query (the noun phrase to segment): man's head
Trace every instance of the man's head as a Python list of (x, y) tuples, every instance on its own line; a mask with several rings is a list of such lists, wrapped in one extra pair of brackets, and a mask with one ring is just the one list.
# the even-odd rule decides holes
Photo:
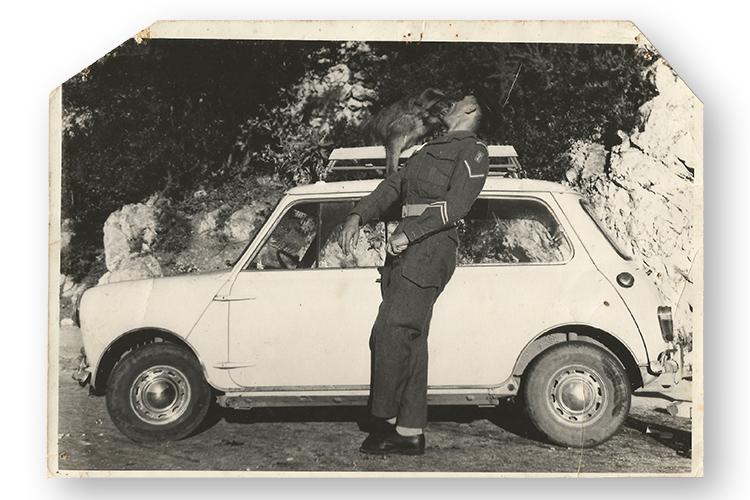
[(467, 95), (460, 100), (455, 102), (448, 111), (442, 118), (449, 131), (464, 130), (474, 132), (478, 131), (483, 118), (484, 111), (478, 99), (473, 95)]

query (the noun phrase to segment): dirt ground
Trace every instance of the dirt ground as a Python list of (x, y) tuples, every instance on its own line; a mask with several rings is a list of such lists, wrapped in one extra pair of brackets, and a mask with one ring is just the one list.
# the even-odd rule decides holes
[(682, 383), (679, 395), (644, 391), (634, 398), (630, 415), (623, 429), (609, 441), (593, 449), (575, 449), (552, 446), (539, 439), (511, 402), (497, 408), (431, 407), (427, 438), (427, 451), (423, 457), (372, 457), (358, 453), (358, 446), (365, 436), (359, 423), (365, 415), (363, 407), (258, 409), (244, 412), (217, 409), (204, 430), (182, 441), (164, 444), (140, 445), (125, 438), (113, 425), (107, 414), (104, 398), (89, 395), (88, 388), (82, 388), (71, 377), (80, 347), (80, 332), (74, 327), (62, 327), (60, 348), (58, 453), (60, 470), (181, 470), (285, 471), (502, 472), (616, 472), (657, 473), (690, 472), (690, 419), (670, 416), (664, 409), (670, 401), (689, 393)]

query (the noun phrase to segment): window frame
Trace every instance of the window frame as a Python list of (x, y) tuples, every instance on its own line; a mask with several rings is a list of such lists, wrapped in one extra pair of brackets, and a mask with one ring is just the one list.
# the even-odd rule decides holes
[(566, 260), (554, 262), (519, 262), (515, 263), (505, 262), (495, 262), (464, 264), (457, 263), (456, 268), (484, 267), (535, 266), (562, 266), (566, 265), (572, 261), (576, 254), (576, 249), (572, 239), (568, 236), (568, 232), (558, 217), (551, 205), (541, 197), (532, 195), (525, 195), (503, 194), (492, 192), (493, 193), (480, 194), (477, 199), (490, 200), (525, 200), (540, 203), (548, 211), (552, 218), (556, 223), (570, 249), (570, 254)]
[(587, 200), (580, 198), (579, 203), (583, 210), (593, 222), (608, 242), (613, 250), (619, 255), (619, 257), (628, 262), (632, 262), (635, 258), (628, 249), (624, 248), (618, 240), (611, 234), (609, 230), (599, 218), (595, 212), (593, 205)]
[[(282, 198), (278, 200), (265, 219), (253, 232), (248, 239), (247, 243), (232, 264), (231, 267), (233, 269), (241, 263), (248, 253), (250, 249), (255, 242), (257, 238), (262, 232), (284, 200), (283, 196)], [(248, 265), (251, 259), (244, 265)]]

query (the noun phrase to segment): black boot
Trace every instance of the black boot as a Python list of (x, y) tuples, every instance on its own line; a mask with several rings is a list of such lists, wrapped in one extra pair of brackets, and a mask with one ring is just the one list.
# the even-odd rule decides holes
[(395, 431), (396, 425), (389, 422), (384, 418), (370, 415), (363, 423), (360, 427), (362, 430), (370, 434), (375, 434), (383, 436)]
[(414, 455), (423, 455), (425, 450), (425, 438), (423, 433), (415, 436), (403, 436), (397, 433), (395, 427), (391, 432), (384, 434), (371, 433), (364, 441), (360, 447), (360, 451), (367, 454), (384, 455), (391, 454)]

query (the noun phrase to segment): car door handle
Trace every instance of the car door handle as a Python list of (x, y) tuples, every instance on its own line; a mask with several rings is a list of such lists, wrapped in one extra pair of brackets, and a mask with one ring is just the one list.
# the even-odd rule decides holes
[(256, 298), (257, 297), (241, 296), (232, 296), (218, 295), (214, 297), (215, 302), (216, 301), (230, 302), (235, 301), (242, 301), (255, 300)]

